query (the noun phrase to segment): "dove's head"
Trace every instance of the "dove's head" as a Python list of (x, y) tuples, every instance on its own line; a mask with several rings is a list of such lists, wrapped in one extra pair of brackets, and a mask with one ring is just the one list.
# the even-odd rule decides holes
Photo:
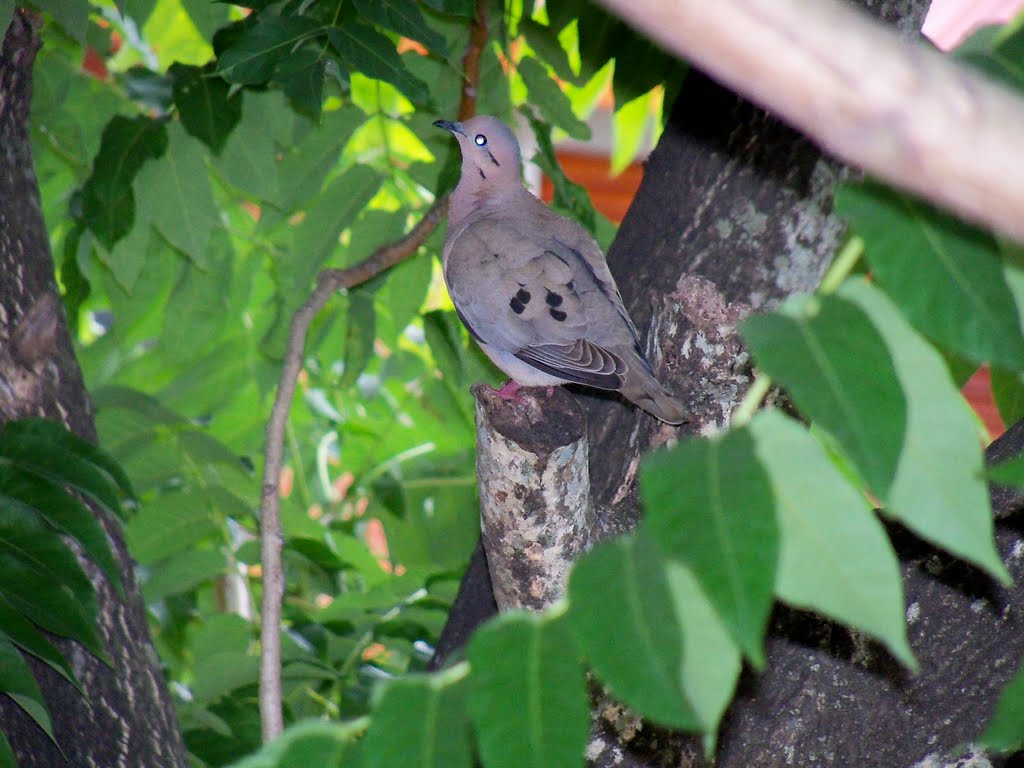
[(460, 185), (469, 184), (482, 190), (489, 188), (495, 189), (507, 184), (521, 185), (521, 158), (518, 142), (512, 132), (503, 122), (492, 116), (480, 115), (461, 123), (441, 120), (435, 121), (433, 125), (450, 131), (459, 142), (462, 155), (462, 173)]

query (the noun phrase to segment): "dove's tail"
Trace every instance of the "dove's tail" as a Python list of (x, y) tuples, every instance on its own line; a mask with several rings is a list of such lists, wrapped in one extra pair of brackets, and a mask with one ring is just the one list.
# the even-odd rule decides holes
[(636, 369), (633, 376), (628, 375), (621, 390), (623, 396), (660, 420), (669, 424), (676, 425), (681, 424), (687, 421), (687, 412), (682, 402), (663, 388), (659, 382), (652, 376)]

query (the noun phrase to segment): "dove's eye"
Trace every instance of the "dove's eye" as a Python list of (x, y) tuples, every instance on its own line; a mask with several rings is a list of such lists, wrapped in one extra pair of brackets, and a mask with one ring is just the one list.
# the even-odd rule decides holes
[(482, 134), (477, 134), (474, 139), (475, 144), (480, 147), (485, 147), (487, 144), (487, 138)]

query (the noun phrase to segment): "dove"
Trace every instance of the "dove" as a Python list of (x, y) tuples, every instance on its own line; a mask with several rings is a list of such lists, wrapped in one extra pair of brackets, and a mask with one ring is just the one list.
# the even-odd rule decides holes
[(524, 187), (521, 178), (520, 145), (509, 128), (496, 117), (480, 115), (461, 123), (437, 119), (433, 124), (450, 132), (458, 141), (462, 156), (461, 177), (449, 201), (448, 229), (442, 255), (443, 274), (456, 311), (469, 332), (495, 365), (511, 378), (497, 393), (506, 399), (515, 399), (519, 386), (550, 387), (570, 383), (614, 391), (667, 424), (684, 423), (685, 407), (656, 380), (599, 245), (580, 224), (553, 211)]

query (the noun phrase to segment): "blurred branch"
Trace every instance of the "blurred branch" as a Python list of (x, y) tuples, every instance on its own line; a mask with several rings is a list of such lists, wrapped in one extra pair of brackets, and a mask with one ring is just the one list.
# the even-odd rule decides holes
[(1024, 124), (1024, 101), (925, 45), (905, 42), (891, 29), (838, 0), (720, 0), (712, 4), (699, 0), (600, 0), (610, 10), (678, 56), (688, 60), (731, 88), (775, 113), (846, 162), (1016, 240), (1024, 242), (1024, 150), (1020, 141), (1020, 126)]
[[(282, 558), (283, 541), (280, 519), (279, 479), (282, 467), (284, 435), (290, 407), (301, 367), (307, 331), (312, 320), (336, 291), (360, 285), (416, 253), (447, 213), (448, 195), (439, 197), (410, 232), (395, 242), (381, 246), (362, 262), (347, 269), (328, 269), (319, 273), (315, 290), (292, 317), (280, 380), (266, 431), (261, 506), (263, 598), (261, 612), (261, 646), (259, 698), (262, 738), (265, 744), (283, 731), (280, 646), (281, 611), (284, 589)], [(476, 0), (476, 14), (470, 28), (470, 39), (463, 61), (463, 83), (457, 120), (465, 120), (475, 114), (480, 58), (488, 39), (486, 0)]]

